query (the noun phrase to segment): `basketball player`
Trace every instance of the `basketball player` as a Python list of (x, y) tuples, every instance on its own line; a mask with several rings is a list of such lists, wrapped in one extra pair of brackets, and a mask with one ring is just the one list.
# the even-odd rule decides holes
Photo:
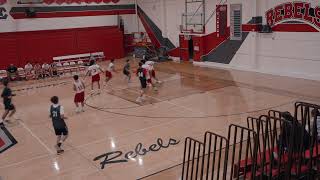
[(59, 103), (59, 99), (57, 96), (53, 96), (51, 99), (52, 104), (50, 107), (50, 117), (52, 120), (53, 125), (55, 133), (57, 137), (57, 143), (55, 146), (58, 155), (64, 152), (64, 151), (61, 146), (62, 146), (62, 144), (68, 137), (68, 129), (66, 124), (64, 120), (67, 119), (64, 115), (64, 108)]
[(90, 63), (90, 65), (86, 74), (86, 76), (89, 75), (91, 75), (92, 81), (91, 85), (91, 89), (93, 92), (93, 87), (94, 83), (97, 83), (98, 84), (98, 88), (100, 91), (100, 72), (104, 72), (103, 71), (98, 64), (96, 64), (94, 60), (91, 60)]
[[(84, 111), (84, 105), (85, 89), (85, 85), (82, 80), (80, 80), (78, 75), (74, 75), (73, 77), (74, 81), (73, 88), (76, 93), (74, 98), (74, 102), (76, 106), (76, 113), (78, 113), (82, 111), (83, 113)], [(81, 104), (81, 107), (79, 107), (79, 104)]]
[(161, 82), (156, 76), (155, 70), (154, 67), (154, 62), (152, 61), (148, 61), (145, 63), (149, 66), (149, 70), (151, 75), (151, 79), (155, 79), (156, 81), (156, 83), (161, 83)]
[(137, 75), (140, 81), (141, 88), (140, 92), (140, 96), (136, 99), (136, 102), (141, 103), (143, 101), (143, 97), (146, 91), (147, 83), (147, 70), (142, 67), (143, 66), (143, 62), (139, 62), (139, 68), (137, 70)]
[(123, 73), (126, 77), (128, 79), (128, 83), (130, 83), (131, 79), (130, 65), (129, 61), (131, 60), (127, 59), (126, 62), (125, 66), (123, 68)]
[(112, 78), (112, 72), (115, 72), (114, 65), (114, 59), (112, 59), (109, 64), (106, 71), (106, 80), (105, 80), (107, 84)]
[[(3, 84), (5, 86), (1, 95), (2, 99), (3, 97), (3, 102), (5, 109), (5, 111), (0, 121), (0, 125), (1, 123), (3, 126), (3, 121), (10, 123), (10, 120), (5, 120), (5, 119), (7, 116), (9, 114), (9, 118), (11, 118), (14, 114), (16, 111), (15, 107), (12, 103), (12, 97), (16, 95), (12, 93), (12, 91), (9, 86), (9, 81), (4, 79)], [(9, 113), (10, 112), (10, 115)]]
[(151, 88), (152, 86), (154, 90), (157, 91), (157, 87), (155, 85), (152, 81), (150, 73), (150, 66), (146, 64), (145, 60), (140, 61), (143, 63), (142, 68), (145, 69), (146, 73), (146, 75), (147, 83), (150, 84)]

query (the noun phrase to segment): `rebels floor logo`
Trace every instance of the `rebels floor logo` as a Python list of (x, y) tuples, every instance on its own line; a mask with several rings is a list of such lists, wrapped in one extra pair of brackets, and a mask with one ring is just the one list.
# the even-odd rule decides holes
[(267, 23), (271, 26), (272, 26), (279, 22), (286, 20), (291, 20), (296, 19), (305, 21), (315, 25), (318, 28), (320, 28), (320, 8), (319, 6), (315, 7), (316, 8), (311, 7), (311, 4), (306, 2), (293, 2), (291, 3), (287, 3), (281, 4), (271, 9), (266, 12)]
[(6, 9), (4, 7), (0, 7), (0, 20), (3, 19), (7, 19), (8, 15), (6, 13)]

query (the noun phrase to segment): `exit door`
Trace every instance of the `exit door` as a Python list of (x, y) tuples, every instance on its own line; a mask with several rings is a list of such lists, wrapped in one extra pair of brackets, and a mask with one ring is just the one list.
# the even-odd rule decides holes
[(179, 37), (180, 51), (180, 60), (187, 61), (189, 61), (190, 56), (189, 49), (189, 43), (190, 37), (184, 35), (180, 35)]

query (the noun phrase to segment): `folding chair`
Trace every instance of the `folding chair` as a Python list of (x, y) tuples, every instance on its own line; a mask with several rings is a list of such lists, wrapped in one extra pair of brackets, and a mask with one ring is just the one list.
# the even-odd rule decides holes
[(0, 80), (3, 80), (8, 78), (8, 75), (6, 70), (0, 70)]
[(77, 73), (78, 72), (78, 68), (76, 63), (72, 61), (71, 63), (70, 61), (70, 72), (73, 73)]
[(23, 79), (26, 80), (26, 73), (24, 69), (20, 67), (18, 69), (18, 75), (19, 79)]
[(64, 68), (60, 62), (56, 64), (57, 68), (57, 71), (58, 75), (63, 75), (64, 73)]
[(84, 62), (82, 61), (78, 61), (77, 64), (80, 72), (81, 71), (85, 71), (86, 69), (84, 65)]
[(70, 64), (68, 62), (64, 62), (66, 63), (63, 63), (62, 67), (63, 65), (63, 73), (68, 74), (66, 73), (71, 73), (71, 71)]
[(26, 80), (34, 79), (35, 75), (33, 70), (29, 71), (24, 70), (26, 71), (25, 72)]

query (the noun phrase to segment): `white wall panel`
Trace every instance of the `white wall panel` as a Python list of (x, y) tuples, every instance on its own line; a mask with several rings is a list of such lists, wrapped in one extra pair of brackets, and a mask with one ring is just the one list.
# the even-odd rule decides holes
[[(231, 62), (231, 66), (255, 71), (288, 76), (308, 78), (320, 80), (320, 50), (319, 52), (320, 44), (320, 33), (305, 32), (301, 33), (295, 32), (277, 32), (269, 36), (262, 36), (259, 33), (251, 32)], [(252, 53), (252, 43), (256, 42), (255, 53)], [(254, 59), (254, 61), (250, 60)]]

